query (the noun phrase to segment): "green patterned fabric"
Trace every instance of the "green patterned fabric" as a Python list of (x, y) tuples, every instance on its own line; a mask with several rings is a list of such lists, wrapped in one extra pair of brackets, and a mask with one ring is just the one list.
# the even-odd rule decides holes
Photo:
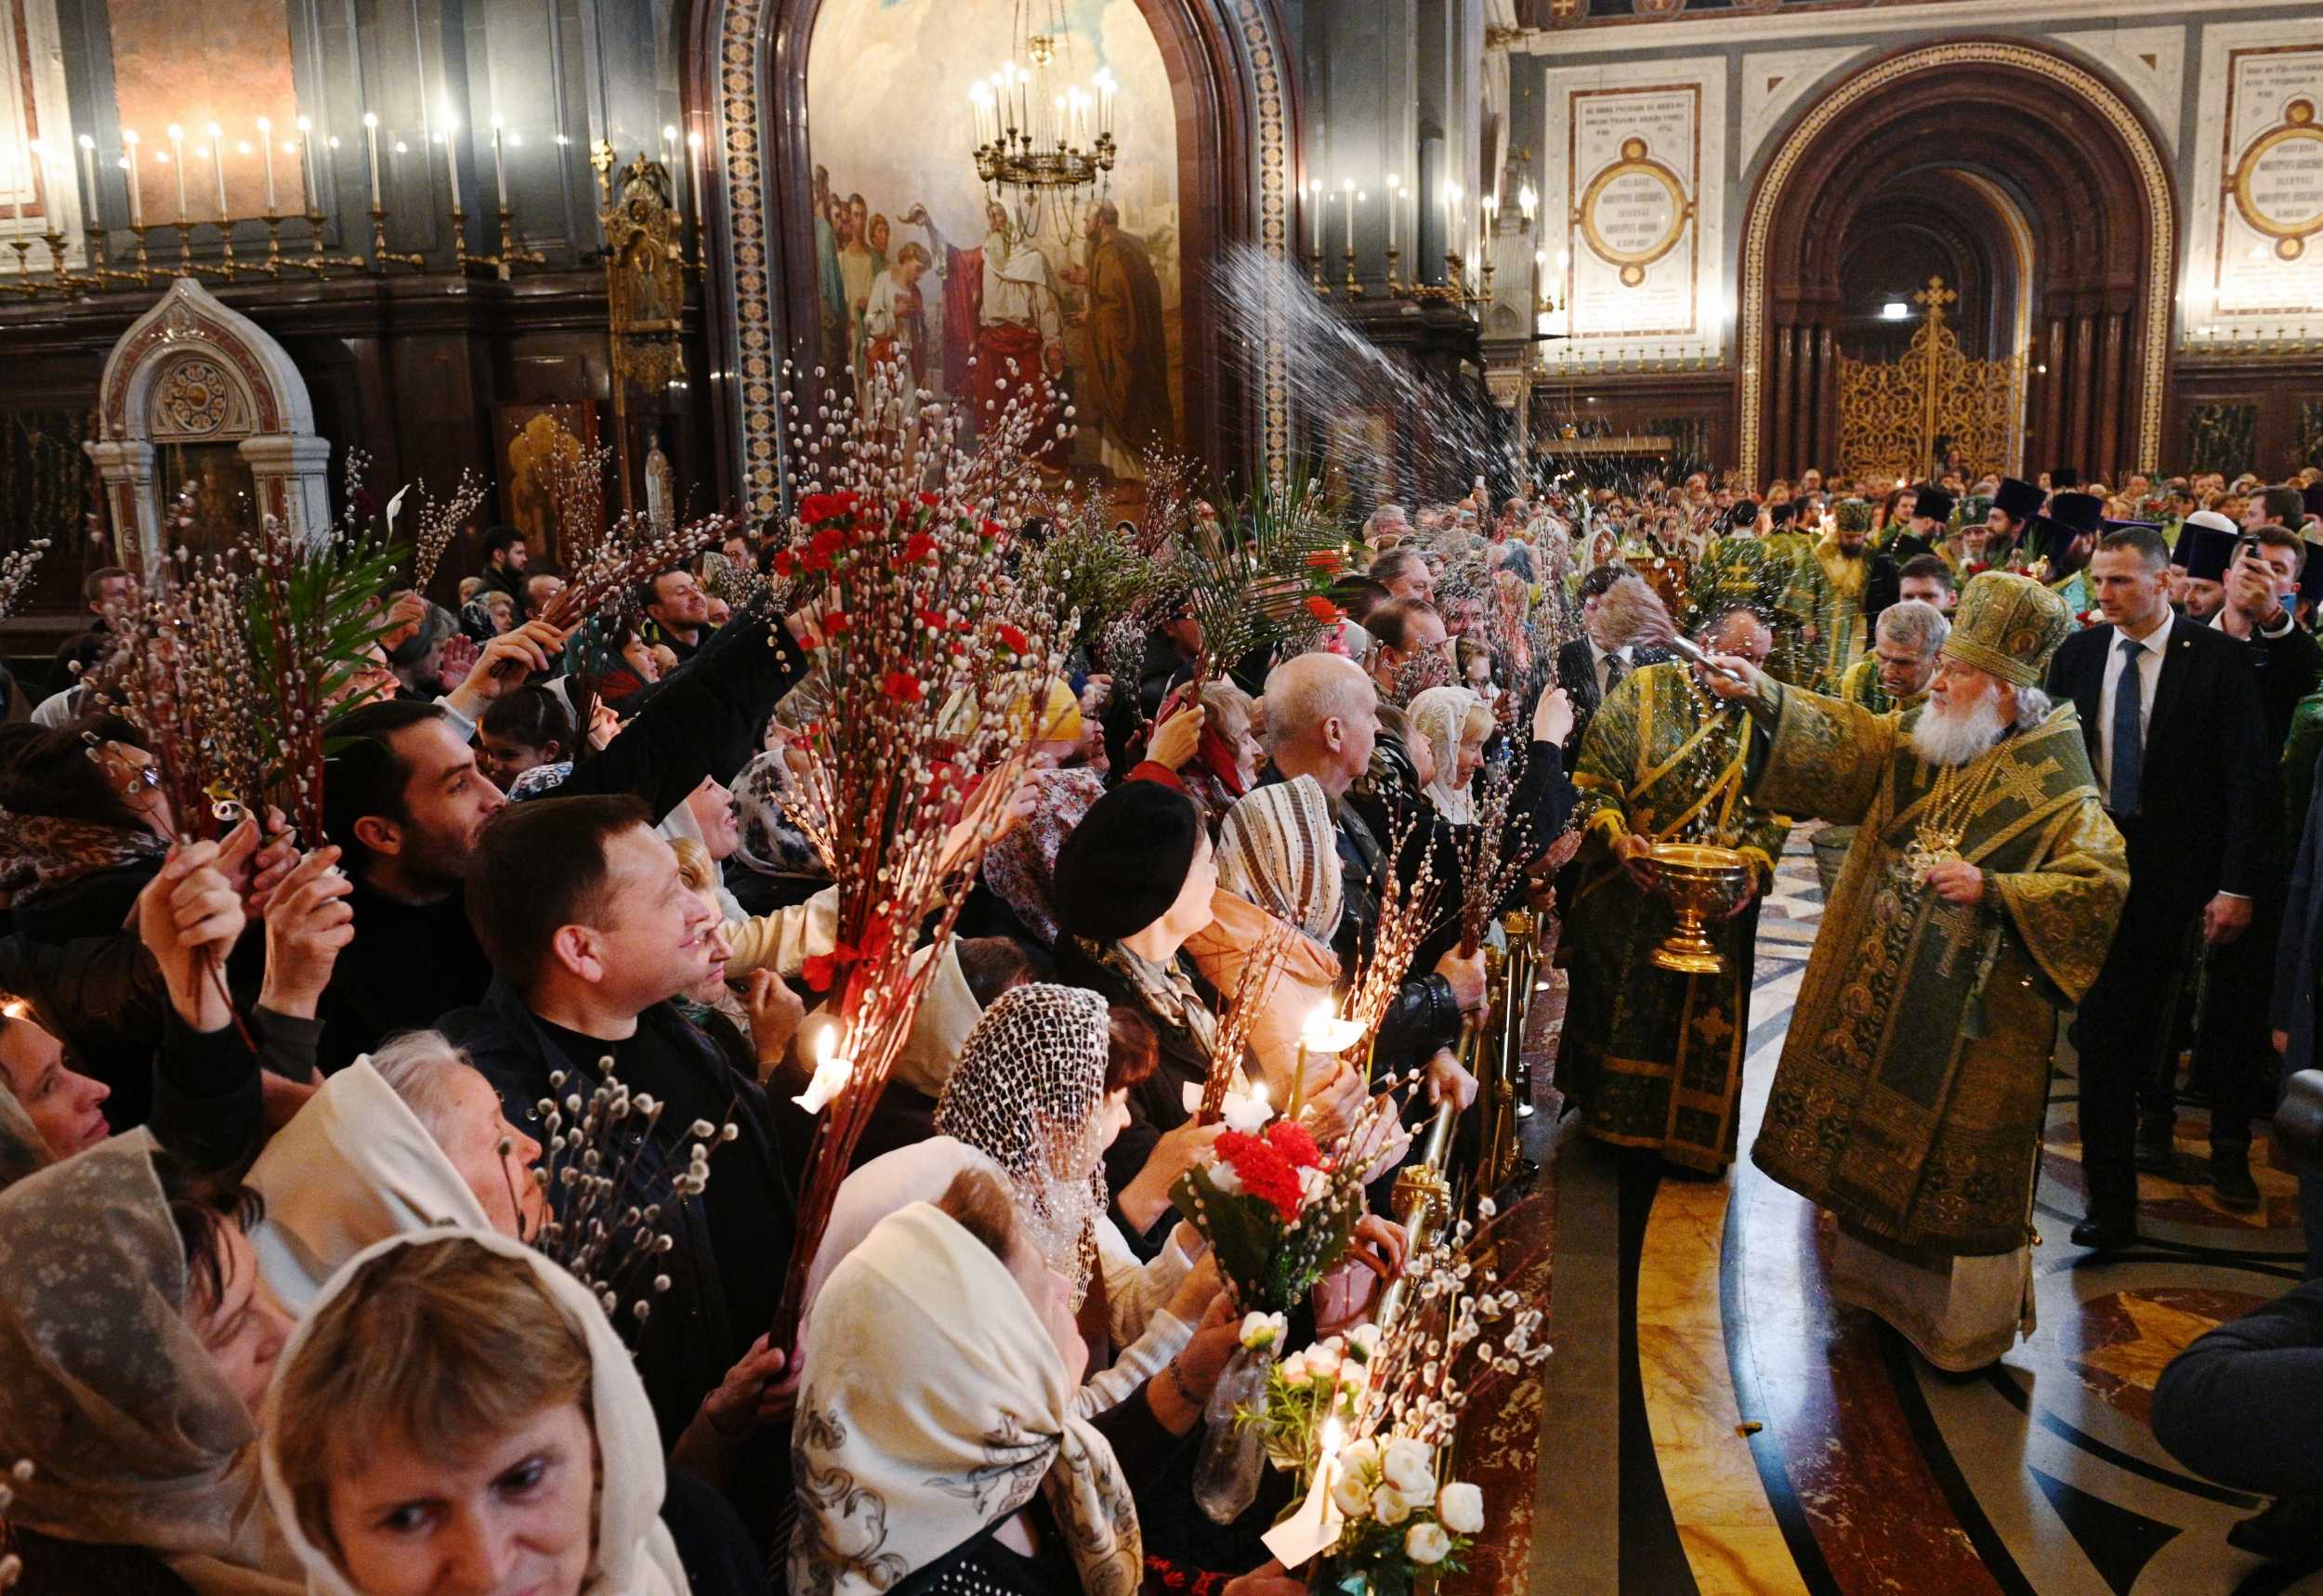
[(1801, 619), (1803, 646), (1798, 668), (1788, 674), (1775, 673), (1778, 677), (1818, 691), (1837, 692), (1847, 670), (1870, 649), (1870, 623), (1862, 608), (1869, 577), (1869, 555), (1851, 558), (1842, 553), (1835, 534), (1825, 538), (1796, 569), (1789, 606)]
[(1574, 778), (1584, 836), (1580, 889), (1563, 922), (1563, 951), (1571, 971), (1571, 990), (1558, 1063), (1557, 1085), (1579, 1102), (1589, 1133), (1619, 1145), (1656, 1148), (1671, 1162), (1710, 1172), (1726, 1168), (1737, 1149), (1736, 1106), (1746, 1042), (1755, 905), (1713, 933), (1728, 966), (1724, 975), (1693, 976), (1655, 969), (1647, 957), (1672, 927), (1674, 913), (1664, 899), (1641, 888), (1611, 853), (1613, 840), (1633, 832), (1659, 841), (1715, 842), (1742, 850), (1765, 887), (1791, 823), (1741, 795), (1751, 735), (1742, 711), (1711, 704), (1684, 665), (1661, 664), (1636, 670), (1610, 694), (1583, 738)]
[(1888, 717), (1837, 700), (1778, 686), (1760, 706), (1775, 730), (1755, 793), (1761, 803), (1859, 828), (1828, 902), (1752, 1158), (1772, 1178), (1878, 1237), (1947, 1255), (2004, 1254), (2025, 1244), (2058, 1011), (2080, 1000), (2105, 959), (2129, 883), (2124, 842), (2101, 807), (2077, 713), (2069, 703), (1954, 772), (1940, 789), (1959, 826), (1958, 855), (1984, 872), (1984, 897), (1972, 907), (1946, 903), (1904, 861), (1939, 791), (1939, 772), (1912, 752), (1908, 736), (1919, 712)]

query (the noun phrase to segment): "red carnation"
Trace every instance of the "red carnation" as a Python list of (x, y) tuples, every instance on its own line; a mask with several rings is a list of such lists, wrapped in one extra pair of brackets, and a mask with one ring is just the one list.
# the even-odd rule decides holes
[(996, 627), (996, 636), (1001, 645), (1014, 654), (1022, 655), (1029, 650), (1030, 641), (1023, 632), (1012, 624), (1002, 622)]
[(1006, 530), (998, 522), (988, 519), (981, 524), (981, 534), (984, 539), (996, 543), (1005, 539)]
[(794, 575), (797, 567), (797, 557), (793, 550), (786, 548), (776, 552), (772, 558), (772, 568), (776, 575), (788, 579)]
[(850, 493), (827, 493), (809, 495), (800, 504), (800, 518), (811, 526), (849, 516), (854, 508), (855, 494)]
[(809, 543), (809, 556), (820, 556), (826, 564), (831, 556), (844, 550), (847, 542), (847, 532), (839, 527), (827, 527), (816, 533)]
[(1325, 625), (1335, 625), (1344, 618), (1341, 610), (1329, 599), (1320, 595), (1311, 595), (1305, 601), (1307, 609), (1317, 621)]
[(939, 496), (932, 491), (924, 491), (917, 495), (918, 503), (922, 505), (930, 508), (936, 508), (940, 503)]
[(906, 563), (918, 562), (933, 556), (937, 549), (936, 540), (928, 533), (919, 532), (912, 535), (905, 544), (902, 558)]
[(1217, 1152), (1234, 1171), (1246, 1192), (1269, 1205), (1285, 1223), (1294, 1222), (1300, 1211), (1300, 1182), (1294, 1167), (1279, 1152), (1263, 1140), (1240, 1132), (1229, 1131), (1222, 1132), (1214, 1145)]
[(925, 698), (925, 686), (918, 678), (908, 672), (895, 670), (887, 673), (883, 682), (882, 691), (890, 700), (899, 702), (919, 702)]
[(852, 621), (848, 614), (842, 610), (833, 609), (823, 614), (820, 621), (821, 627), (826, 635), (833, 637), (844, 635), (851, 630)]
[(1288, 1119), (1277, 1119), (1268, 1126), (1266, 1133), (1268, 1144), (1296, 1169), (1323, 1168), (1323, 1159), (1320, 1148), (1310, 1132), (1303, 1126)]
[(946, 629), (947, 623), (944, 615), (940, 612), (927, 607), (920, 607), (915, 609), (915, 616), (923, 624), (935, 631), (940, 632)]

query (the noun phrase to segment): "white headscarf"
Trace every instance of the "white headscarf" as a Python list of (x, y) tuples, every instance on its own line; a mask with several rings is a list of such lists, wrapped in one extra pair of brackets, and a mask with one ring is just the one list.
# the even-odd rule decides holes
[(1328, 796), (1313, 776), (1303, 776), (1257, 788), (1235, 803), (1222, 822), (1216, 853), (1218, 885), (1296, 927), (1327, 948), (1335, 936), (1342, 913), (1343, 880), (1336, 846), (1336, 825)]
[(430, 1133), (365, 1058), (332, 1077), (271, 1141), (252, 1169), (247, 1182), (266, 1198), (266, 1218), (250, 1236), (263, 1275), (287, 1310), (303, 1318), (328, 1278), (359, 1251), (386, 1237), (439, 1225), (490, 1229), (490, 1218)]
[(134, 1546), (155, 1555), (203, 1596), (296, 1591), (296, 1564), (270, 1518), (259, 1483), (254, 1419), (184, 1315), (189, 1290), (187, 1256), (152, 1160), (150, 1135), (138, 1129), (34, 1172), (0, 1194), (0, 1259), (7, 1260), (6, 1287), (0, 1289), (0, 1456), (33, 1459), (35, 1475), (16, 1488), (11, 1520), (59, 1538)]
[(1444, 819), (1457, 826), (1474, 823), (1473, 799), (1466, 784), (1456, 783), (1457, 757), (1469, 716), (1484, 703), (1471, 688), (1446, 685), (1428, 689), (1415, 696), (1404, 713), (1415, 733), (1427, 739), (1435, 756), (1435, 777), (1424, 791)]
[(942, 1197), (957, 1175), (968, 1169), (980, 1169), (1006, 1188), (1007, 1177), (989, 1158), (952, 1137), (939, 1135), (888, 1152), (852, 1170), (839, 1186), (826, 1227), (812, 1262), (801, 1302), (800, 1336), (803, 1348), (818, 1297), (836, 1266), (885, 1219), (915, 1202), (934, 1203)]
[(957, 957), (958, 938), (947, 938), (940, 948), (922, 948), (912, 956), (914, 971), (932, 956), (939, 962), (915, 1014), (912, 1026), (892, 1068), (895, 1078), (930, 1098), (939, 1097), (965, 1042), (983, 1011), (973, 989), (969, 987)]
[(1107, 1440), (1073, 1412), (1066, 1367), (1053, 1340), (1006, 1267), (962, 1226), (934, 1206), (918, 1202), (886, 1219), (833, 1270), (816, 1306), (793, 1434), (798, 1519), (790, 1554), (790, 1588), (796, 1596), (873, 1596), (944, 1557), (1029, 1502), (1037, 1489), (1052, 1511), (1086, 1596), (1132, 1596), (1142, 1580), (1142, 1544), (1134, 1504)]
[[(461, 1241), (529, 1262), (564, 1320), (583, 1336), (591, 1362), (590, 1415), (600, 1464), (594, 1558), (580, 1596), (688, 1596), (689, 1587), (673, 1539), (660, 1519), (666, 1484), (659, 1432), (642, 1384), (628, 1353), (589, 1292), (559, 1266), (524, 1245), (489, 1229), (438, 1228), (387, 1237), (351, 1257), (324, 1285), (314, 1304), (317, 1311), (345, 1290), (362, 1263), (394, 1249)], [(268, 1400), (267, 1442), (261, 1446), (265, 1489), (290, 1549), (306, 1574), (308, 1596), (362, 1596), (323, 1550), (306, 1539), (271, 1441), (282, 1379), (303, 1349), (317, 1315), (311, 1311), (294, 1333), (277, 1363), (276, 1384)]]

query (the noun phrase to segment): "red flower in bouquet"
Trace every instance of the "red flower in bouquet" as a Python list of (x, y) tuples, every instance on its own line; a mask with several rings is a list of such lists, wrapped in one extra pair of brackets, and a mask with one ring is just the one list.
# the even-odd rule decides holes
[(1319, 595), (1307, 596), (1306, 606), (1309, 613), (1319, 622), (1325, 625), (1336, 625), (1343, 618), (1343, 611), (1328, 598)]
[(989, 542), (996, 543), (1006, 538), (1006, 529), (996, 521), (986, 519), (981, 525), (981, 536)]
[(826, 526), (810, 539), (806, 556), (806, 563), (810, 569), (820, 570), (828, 569), (833, 556), (845, 549), (847, 540), (845, 530), (835, 526)]
[(941, 632), (947, 628), (946, 619), (941, 612), (923, 607), (915, 609), (915, 617), (924, 625), (934, 631)]
[(1230, 1166), (1245, 1191), (1267, 1204), (1287, 1223), (1296, 1221), (1301, 1210), (1301, 1186), (1296, 1169), (1281, 1152), (1259, 1138), (1231, 1131), (1222, 1132), (1214, 1146), (1219, 1156)]
[(882, 684), (882, 692), (889, 699), (898, 702), (919, 702), (925, 697), (925, 686), (918, 677), (907, 672), (897, 670), (886, 673)]
[(852, 627), (852, 620), (846, 611), (834, 609), (825, 612), (820, 619), (821, 629), (827, 636), (834, 637), (846, 635)]
[(776, 575), (787, 579), (793, 576), (798, 568), (797, 556), (792, 550), (785, 548), (776, 552), (772, 558), (772, 568)]
[(830, 954), (811, 956), (805, 961), (802, 973), (809, 988), (818, 993), (828, 992), (835, 983), (841, 972), (848, 965), (860, 961), (863, 954), (846, 943), (837, 943)]
[(850, 491), (809, 495), (800, 503), (799, 518), (809, 526), (820, 526), (828, 522), (851, 518), (860, 505), (860, 495)]
[(1330, 573), (1337, 573), (1345, 568), (1345, 556), (1337, 550), (1319, 550), (1307, 554), (1305, 557), (1305, 564), (1308, 569)]
[(1287, 1119), (1277, 1119), (1268, 1125), (1266, 1133), (1267, 1143), (1295, 1169), (1325, 1168), (1325, 1161), (1319, 1146), (1311, 1133), (1302, 1125)]
[(1029, 650), (1030, 644), (1025, 633), (1015, 625), (1004, 622), (997, 626), (995, 634), (999, 643), (1013, 654), (1021, 655)]
[(932, 557), (936, 554), (937, 544), (935, 539), (925, 532), (915, 532), (908, 538), (901, 557), (902, 563), (906, 565), (916, 563)]

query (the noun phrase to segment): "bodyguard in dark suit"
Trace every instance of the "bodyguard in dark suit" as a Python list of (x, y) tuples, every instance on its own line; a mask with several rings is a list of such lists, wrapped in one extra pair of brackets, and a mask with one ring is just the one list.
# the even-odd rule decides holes
[(1625, 564), (1611, 560), (1586, 572), (1581, 585), (1582, 634), (1559, 648), (1556, 684), (1566, 689), (1574, 710), (1574, 726), (1565, 746), (1577, 751), (1592, 718), (1613, 687), (1640, 666), (1667, 661), (1667, 651), (1653, 647), (1634, 647), (1618, 641), (1609, 648), (1601, 624), (1595, 622), (1597, 600), (1614, 582), (1631, 572)]
[(2157, 531), (2135, 526), (2106, 536), (2091, 562), (2089, 580), (2108, 622), (2068, 636), (2051, 662), (2046, 689), (2076, 702), (2106, 808), (2127, 841), (2132, 884), (2111, 952), (2081, 1005), (2075, 1037), (2080, 1058), (2080, 1113), (2089, 1217), (2072, 1232), (2075, 1243), (2103, 1250), (2134, 1241), (2137, 1161), (2168, 1157), (2172, 1117), (2170, 1025), (2197, 926), (2211, 946), (2230, 942), (2247, 928), (2261, 873), (2267, 869), (2270, 759), (2249, 648), (2228, 635), (2172, 615), (2163, 578), (2169, 549)]

